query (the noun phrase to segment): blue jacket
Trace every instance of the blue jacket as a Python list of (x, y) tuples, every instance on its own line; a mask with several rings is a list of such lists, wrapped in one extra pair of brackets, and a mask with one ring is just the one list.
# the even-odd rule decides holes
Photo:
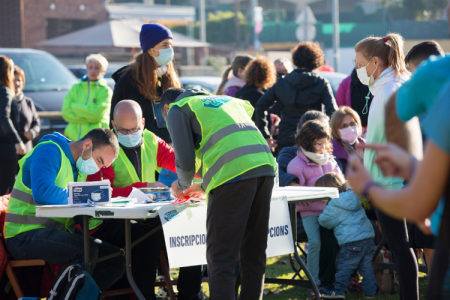
[[(297, 156), (298, 149), (296, 145), (291, 147), (286, 147), (281, 150), (278, 155), (277, 160), (279, 171), (279, 183), (280, 187), (287, 186), (292, 182), (299, 183), (299, 180), (297, 176), (293, 175), (287, 173), (287, 167), (292, 160)], [(336, 161), (343, 174), (344, 172), (342, 165), (337, 158)]]
[(373, 227), (366, 215), (359, 198), (355, 195), (353, 191), (349, 191), (340, 193), (339, 198), (331, 199), (325, 209), (319, 217), (319, 225), (328, 229), (334, 229), (335, 236), (340, 246), (347, 243), (359, 241), (371, 238), (375, 236)]
[[(32, 190), (33, 198), (36, 203), (45, 205), (68, 204), (68, 189), (63, 189), (59, 187), (55, 186), (55, 180), (61, 166), (61, 154), (59, 148), (52, 144), (37, 146), (32, 155), (26, 161), (22, 168), (22, 173), (23, 183)], [(42, 138), (39, 142), (52, 141), (59, 145), (71, 162), (75, 182), (78, 175), (75, 162), (70, 150), (69, 144), (71, 141), (59, 133), (55, 132)]]

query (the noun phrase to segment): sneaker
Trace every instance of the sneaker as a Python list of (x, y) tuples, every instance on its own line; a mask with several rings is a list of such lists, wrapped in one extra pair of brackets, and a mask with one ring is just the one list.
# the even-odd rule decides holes
[(324, 299), (345, 299), (345, 292), (343, 291), (337, 290), (333, 290), (321, 295), (321, 298)]
[(365, 294), (365, 299), (375, 299), (375, 295), (371, 296), (366, 296)]

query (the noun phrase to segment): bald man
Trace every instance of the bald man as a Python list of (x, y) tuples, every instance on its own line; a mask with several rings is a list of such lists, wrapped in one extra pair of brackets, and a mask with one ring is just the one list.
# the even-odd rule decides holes
[[(112, 124), (114, 131), (118, 138), (120, 148), (118, 157), (115, 163), (95, 174), (87, 177), (87, 181), (97, 181), (103, 179), (110, 180), (113, 191), (113, 197), (121, 196), (126, 197), (130, 194), (133, 188), (165, 186), (155, 180), (155, 172), (157, 167), (165, 168), (176, 172), (174, 150), (162, 140), (144, 127), (145, 123), (140, 106), (134, 100), (122, 100), (115, 106)], [(155, 299), (154, 282), (159, 255), (164, 243), (162, 230), (160, 230), (133, 248), (133, 253), (136, 257), (135, 264), (135, 281), (146, 299)], [(92, 236), (119, 247), (124, 248), (125, 234), (123, 220), (101, 220), (91, 219), (90, 228)], [(131, 224), (132, 242), (136, 240), (160, 224), (159, 218), (154, 219), (148, 219), (144, 222)], [(126, 284), (125, 275), (122, 282), (113, 288), (122, 288), (121, 284)]]
[[(112, 127), (118, 138), (120, 148), (118, 157), (115, 162), (108, 167), (93, 175), (88, 176), (87, 181), (97, 181), (103, 179), (110, 180), (113, 191), (113, 197), (123, 196), (128, 197), (133, 188), (166, 186), (159, 182), (155, 182), (155, 172), (157, 167), (176, 172), (175, 161), (175, 155), (173, 149), (162, 140), (151, 132), (145, 129), (145, 120), (142, 116), (142, 110), (138, 103), (132, 100), (122, 100), (115, 107), (113, 114)], [(164, 246), (163, 233), (161, 229), (132, 249), (136, 255), (135, 274), (135, 281), (146, 299), (155, 299), (154, 288), (154, 280), (160, 251)], [(202, 266), (193, 266), (181, 268), (178, 283), (178, 300), (201, 299)], [(122, 220), (101, 220), (91, 219), (90, 228), (92, 236), (119, 247), (124, 247), (124, 238), (125, 234)], [(145, 224), (136, 223), (132, 225), (132, 241), (136, 240), (157, 226), (161, 224), (159, 218), (145, 220)], [(116, 288), (123, 288), (122, 284), (126, 284), (125, 276)]]

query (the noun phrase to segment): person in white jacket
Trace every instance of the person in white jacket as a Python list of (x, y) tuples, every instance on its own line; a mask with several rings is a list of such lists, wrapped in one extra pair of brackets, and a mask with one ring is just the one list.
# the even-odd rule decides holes
[[(356, 55), (355, 59), (358, 78), (364, 84), (369, 86), (370, 93), (374, 96), (368, 114), (368, 120), (366, 144), (382, 144), (387, 142), (385, 130), (385, 106), (390, 97), (405, 81), (409, 80), (409, 74), (404, 63), (403, 38), (397, 34), (389, 34), (384, 37), (368, 37), (356, 44), (355, 49)], [(396, 220), (376, 209), (375, 211), (383, 233), (391, 250), (395, 257), (395, 263), (400, 285), (400, 299), (416, 300), (419, 298), (418, 291), (418, 269), (417, 262), (408, 242), (408, 237), (405, 220)], [(403, 179), (392, 177), (384, 177), (375, 161), (376, 152), (372, 150), (366, 150), (364, 154), (364, 165), (375, 180), (363, 190), (363, 194), (375, 183), (389, 189), (399, 189), (403, 187)], [(370, 94), (365, 97), (368, 103)]]

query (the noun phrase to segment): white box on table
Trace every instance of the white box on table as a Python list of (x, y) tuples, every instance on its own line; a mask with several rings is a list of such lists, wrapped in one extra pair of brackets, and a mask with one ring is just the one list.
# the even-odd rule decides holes
[(111, 188), (109, 180), (102, 180), (104, 181), (86, 182), (72, 182), (68, 184), (69, 194), (68, 205), (74, 206), (87, 205), (89, 200), (96, 203), (111, 203)]

